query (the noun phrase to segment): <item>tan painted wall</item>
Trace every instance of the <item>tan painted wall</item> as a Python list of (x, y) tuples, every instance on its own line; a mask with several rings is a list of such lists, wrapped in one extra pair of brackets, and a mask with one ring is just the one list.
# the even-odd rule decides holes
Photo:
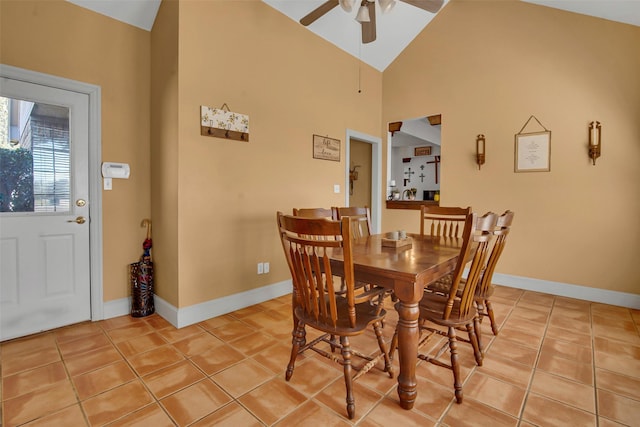
[[(382, 73), (362, 65), (362, 93), (357, 93), (359, 61), (311, 33), (262, 2), (204, 2), (184, 1), (179, 3), (178, 120), (178, 194), (177, 237), (179, 293), (178, 307), (184, 307), (290, 279), (275, 226), (276, 210), (290, 212), (293, 207), (344, 205), (345, 177), (345, 136), (347, 128), (377, 137), (380, 132)], [(250, 115), (250, 143), (200, 136), (200, 105), (219, 107), (224, 103), (233, 111)], [(341, 162), (312, 159), (312, 134), (327, 135), (341, 140)], [(271, 262), (271, 273), (256, 275), (256, 264), (263, 261)], [(333, 184), (341, 184), (341, 194), (333, 194)]]
[(101, 86), (102, 99), (102, 161), (127, 162), (132, 167), (129, 180), (113, 180), (113, 191), (103, 191), (103, 207), (104, 301), (126, 297), (129, 293), (128, 264), (139, 259), (146, 230), (140, 227), (141, 220), (150, 215), (149, 105), (150, 33), (89, 11), (64, 1), (25, 1), (1, 0), (0, 5), (0, 63)]
[(151, 206), (154, 228), (154, 251), (155, 293), (174, 306), (178, 306), (178, 261), (180, 256), (177, 243), (178, 235), (178, 184), (179, 180), (178, 169), (179, 146), (178, 125), (178, 42), (179, 38), (178, 1), (166, 0), (162, 2), (151, 33), (151, 144)]
[[(0, 62), (102, 86), (102, 160), (131, 163), (131, 179), (114, 182), (114, 191), (104, 192), (104, 301), (129, 296), (127, 265), (139, 257), (144, 233), (139, 221), (152, 214), (158, 295), (172, 304), (183, 307), (285, 280), (289, 277), (275, 230), (275, 211), (301, 207), (341, 205), (345, 195), (332, 193), (334, 183), (344, 184), (344, 136), (347, 128), (374, 136), (382, 135), (387, 122), (436, 113), (443, 113), (443, 205), (471, 204), (477, 211), (513, 209), (517, 215), (513, 236), (498, 270), (502, 273), (637, 293), (640, 270), (634, 256), (640, 252), (640, 199), (638, 195), (640, 142), (640, 28), (516, 2), (452, 2), (384, 74), (362, 65), (362, 94), (357, 94), (358, 61), (260, 2), (164, 2), (152, 34), (61, 1), (0, 1)], [(513, 136), (533, 113), (552, 131), (551, 173), (513, 174)], [(199, 105), (219, 106), (223, 103), (252, 118), (249, 144), (199, 136)], [(311, 159), (311, 134), (329, 135), (343, 141), (341, 163)], [(603, 122), (603, 156), (595, 167), (588, 162), (586, 145), (587, 123), (593, 119)], [(415, 212), (383, 211), (383, 229), (417, 227)], [(487, 134), (488, 163), (479, 172), (472, 159), (476, 134)], [(271, 273), (261, 277), (254, 273), (258, 261), (271, 261)]]
[[(501, 273), (617, 291), (640, 293), (640, 265), (636, 257), (640, 252), (640, 119), (640, 28), (519, 2), (481, 2), (452, 0), (436, 18), (384, 73), (383, 123), (442, 112), (442, 205), (470, 205), (479, 212), (513, 210), (516, 214), (512, 236), (497, 270)], [(551, 172), (514, 174), (514, 136), (533, 114), (551, 131)], [(592, 120), (601, 121), (603, 128), (603, 152), (595, 167), (591, 164), (587, 149), (587, 125)], [(383, 210), (383, 229), (418, 227), (418, 213)], [(487, 161), (480, 172), (474, 163), (475, 139), (480, 132), (487, 136)]]

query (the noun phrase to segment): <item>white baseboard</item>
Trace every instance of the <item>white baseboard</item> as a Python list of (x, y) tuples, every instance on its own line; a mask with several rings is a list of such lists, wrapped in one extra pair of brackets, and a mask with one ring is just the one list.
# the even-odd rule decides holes
[[(154, 297), (155, 312), (176, 327), (181, 328), (187, 326), (240, 309), (279, 297), (291, 293), (292, 285), (291, 279), (281, 282), (240, 293), (179, 309), (156, 295)], [(118, 300), (106, 302), (104, 306), (105, 319), (130, 314), (130, 297)]]
[[(130, 297), (109, 301), (103, 303), (103, 318), (106, 319), (117, 317), (129, 314), (131, 309), (131, 297)], [(95, 320), (103, 320), (101, 319), (92, 319)]]
[(584, 300), (636, 309), (640, 309), (640, 294), (634, 294), (588, 287), (584, 286), (549, 281), (524, 277), (494, 273), (492, 282), (495, 284), (516, 288)]
[[(292, 287), (291, 279), (281, 282), (179, 309), (165, 301), (156, 295), (154, 300), (157, 313), (162, 317), (178, 328), (187, 326), (240, 309), (291, 293)], [(527, 290), (601, 303), (636, 309), (640, 309), (640, 295), (543, 280), (517, 276), (495, 273), (493, 277), (493, 283), (514, 288)], [(104, 303), (104, 319), (130, 314), (131, 298), (124, 298), (119, 300), (111, 301)]]

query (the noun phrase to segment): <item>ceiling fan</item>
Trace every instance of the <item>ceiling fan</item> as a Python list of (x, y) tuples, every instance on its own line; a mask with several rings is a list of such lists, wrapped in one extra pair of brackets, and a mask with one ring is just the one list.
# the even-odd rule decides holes
[[(375, 41), (376, 37), (376, 15), (375, 0), (362, 0), (355, 19), (361, 23), (362, 31), (362, 43), (369, 43)], [(305, 16), (299, 20), (304, 27), (309, 25), (339, 5), (346, 12), (351, 12), (357, 0), (328, 0)], [(437, 13), (443, 5), (444, 0), (377, 0), (383, 13), (390, 11), (395, 5), (397, 1), (404, 1), (404, 2), (432, 13)]]

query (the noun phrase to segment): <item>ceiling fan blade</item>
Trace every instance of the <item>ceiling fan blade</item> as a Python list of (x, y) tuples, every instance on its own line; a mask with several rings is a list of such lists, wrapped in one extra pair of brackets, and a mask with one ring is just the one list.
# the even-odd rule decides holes
[(402, 0), (404, 2), (432, 13), (437, 13), (441, 8), (445, 0)]
[(303, 26), (307, 26), (314, 22), (335, 7), (339, 5), (339, 0), (329, 0), (324, 3), (318, 7), (302, 18), (301, 17), (300, 22)]
[(370, 43), (376, 40), (376, 27), (375, 2), (367, 2), (367, 6), (369, 11), (370, 22), (361, 22), (362, 32), (362, 43), (365, 44)]

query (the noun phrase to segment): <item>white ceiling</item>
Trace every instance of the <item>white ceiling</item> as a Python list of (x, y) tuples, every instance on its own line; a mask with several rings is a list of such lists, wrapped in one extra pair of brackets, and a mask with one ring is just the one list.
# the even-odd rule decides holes
[[(437, 15), (398, 0), (394, 8), (388, 13), (383, 14), (376, 1), (376, 18), (377, 38), (373, 43), (361, 44), (361, 26), (355, 19), (357, 7), (350, 13), (344, 12), (340, 7), (336, 7), (307, 27), (311, 31), (378, 70), (383, 71), (427, 25)], [(261, 0), (283, 13), (296, 22), (326, 1), (324, 0)]]
[[(349, 14), (337, 7), (306, 28), (382, 72), (428, 24), (435, 15), (400, 1), (389, 13), (383, 14), (377, 10), (377, 40), (364, 46), (361, 42), (360, 24), (355, 21), (356, 10)], [(634, 25), (640, 27), (640, 0), (522, 0), (527, 2)], [(78, 5), (148, 31), (152, 28), (161, 0), (66, 0)], [(261, 0), (297, 22), (304, 16), (326, 0)]]
[(85, 8), (148, 31), (151, 31), (156, 16), (161, 2), (161, 0), (66, 0), (72, 3)]

